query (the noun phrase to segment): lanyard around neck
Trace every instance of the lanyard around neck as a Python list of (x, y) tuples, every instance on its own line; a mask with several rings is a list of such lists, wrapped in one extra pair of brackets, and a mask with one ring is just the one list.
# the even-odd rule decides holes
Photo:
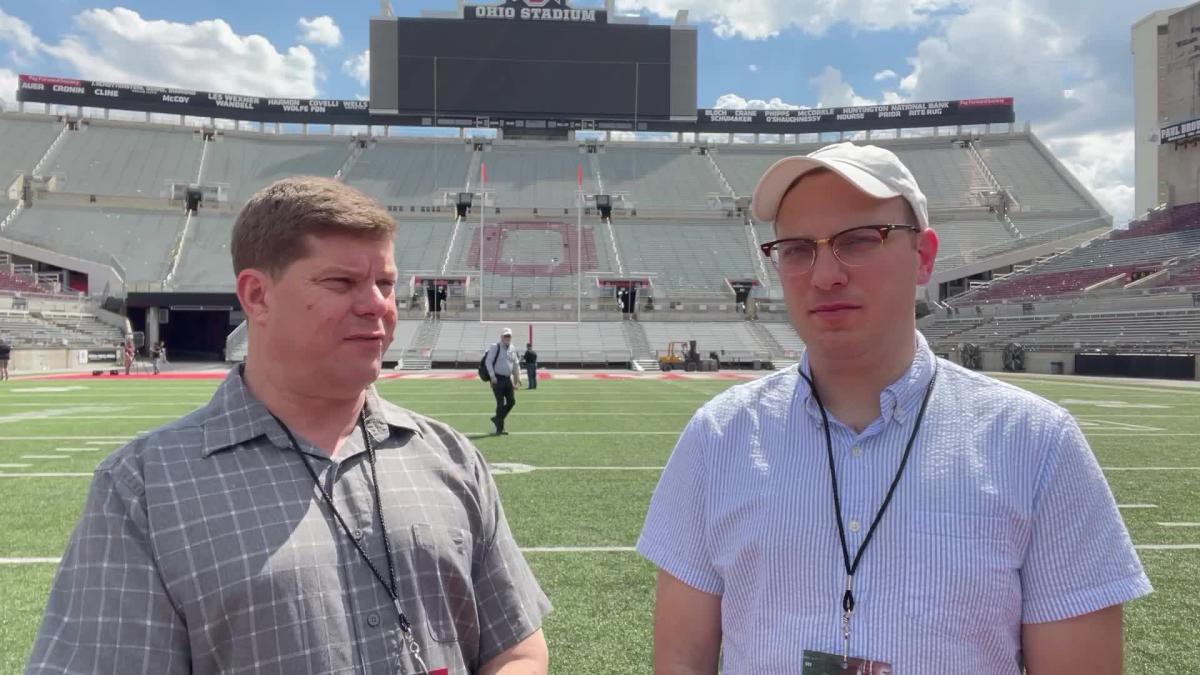
[(852, 587), (852, 580), (862, 559), (863, 555), (892, 499), (905, 469), (919, 431), (934, 388), (938, 372), (938, 365), (935, 361), (932, 375), (926, 389), (914, 426), (907, 443), (898, 468), (884, 499), (853, 559), (851, 559), (844, 526), (840, 494), (833, 454), (833, 448), (828, 415), (815, 384), (815, 380), (801, 372), (801, 375), (809, 385), (822, 417), (830, 479), (834, 503), (835, 513), (844, 566), (847, 577), (847, 587), (843, 596), (843, 611), (847, 613), (853, 612), (855, 603)]

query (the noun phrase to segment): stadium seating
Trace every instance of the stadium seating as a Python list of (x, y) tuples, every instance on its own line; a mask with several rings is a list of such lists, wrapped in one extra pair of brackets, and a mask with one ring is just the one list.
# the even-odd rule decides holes
[(987, 184), (979, 167), (974, 163), (967, 150), (952, 144), (949, 139), (931, 139), (918, 143), (898, 143), (890, 146), (885, 141), (880, 143), (895, 152), (911, 171), (926, 194), (931, 211), (942, 208), (960, 208), (974, 205), (969, 196), (973, 190), (986, 188)]
[(756, 262), (751, 258), (750, 245), (746, 238), (744, 225), (736, 221), (661, 221), (617, 219), (612, 223), (622, 261), (627, 274), (657, 274), (654, 282), (656, 297), (667, 298), (708, 297), (730, 294), (727, 278), (757, 279)]
[(46, 172), (62, 179), (57, 191), (75, 193), (145, 197), (165, 197), (171, 183), (190, 184), (197, 180), (203, 145), (195, 131), (166, 126), (122, 125), (96, 120), (79, 126), (78, 130), (67, 132)]
[(761, 322), (758, 325), (766, 329), (783, 350), (788, 354), (793, 354), (797, 355), (803, 351), (804, 347), (804, 343), (790, 323), (777, 323)]
[(973, 217), (967, 214), (958, 212), (939, 217), (931, 216), (931, 225), (938, 234), (939, 241), (938, 262), (964, 257), (974, 251), (1014, 241), (1013, 236), (1007, 231), (1002, 223), (993, 216), (983, 213), (976, 213)]
[(1073, 188), (1054, 166), (1029, 139), (1019, 137), (1009, 139), (986, 137), (976, 143), (980, 155), (1003, 187), (1009, 188), (1018, 201), (1022, 210), (1062, 211), (1087, 211), (1093, 208), (1089, 202)]
[[(1011, 317), (997, 317), (992, 320), (938, 340), (946, 339), (954, 343), (972, 343), (984, 345), (1002, 346), (1015, 341), (1022, 341), (1025, 335), (1043, 328), (1061, 320), (1058, 315), (1030, 315)], [(934, 341), (929, 332), (924, 332), (928, 340)]]
[[(486, 234), (483, 256), (486, 273), (484, 281), (488, 296), (576, 296), (577, 260), (586, 276), (590, 273), (612, 273), (616, 271), (610, 264), (610, 251), (598, 224), (593, 220), (578, 231), (573, 221), (528, 219), (485, 223)], [(448, 271), (452, 273), (477, 273), (480, 266), (479, 224), (464, 223), (461, 227), (452, 253), (453, 261)], [(581, 254), (576, 256), (580, 234), (582, 238)]]
[(488, 189), (494, 191), (495, 206), (548, 209), (575, 208), (577, 200), (578, 172), (581, 166), (584, 172), (584, 186), (587, 194), (594, 194), (598, 189), (589, 167), (588, 156), (581, 153), (577, 144), (554, 144), (543, 147), (533, 147), (496, 143), (490, 152), (485, 152), (482, 157), (487, 169)]
[(1168, 208), (1161, 208), (1153, 211), (1141, 220), (1130, 223), (1128, 229), (1115, 231), (1111, 239), (1128, 239), (1196, 229), (1200, 229), (1200, 204), (1189, 204)]
[(787, 156), (809, 152), (816, 147), (793, 145), (780, 145), (778, 146), (760, 146), (756, 148), (743, 148), (736, 146), (718, 148), (712, 151), (711, 156), (736, 194), (742, 196), (750, 196), (763, 173), (775, 162)]
[(640, 209), (686, 210), (707, 210), (709, 195), (728, 195), (708, 158), (690, 152), (685, 148), (640, 148), (630, 144), (609, 144), (605, 153), (596, 155), (599, 166), (601, 190), (610, 194), (624, 194), (634, 207)]
[(68, 338), (71, 343), (82, 343), (107, 346), (120, 344), (122, 340), (122, 331), (118, 328), (105, 323), (93, 314), (41, 311), (41, 318), (48, 323), (71, 332), (73, 334)]
[(642, 321), (641, 326), (644, 330), (651, 349), (654, 353), (665, 354), (669, 342), (697, 340), (697, 350), (704, 356), (713, 351), (720, 353), (723, 361), (770, 360), (772, 353), (771, 345), (763, 340), (744, 322), (664, 322)]
[[(572, 364), (627, 363), (633, 358), (620, 322), (591, 322), (575, 324), (543, 324), (534, 326), (534, 339), (540, 362), (547, 364)], [(431, 353), (431, 360), (437, 363), (477, 363), (487, 346), (497, 341), (501, 326), (469, 322), (447, 321), (440, 324), (437, 342)], [(523, 351), (526, 336), (517, 327), (513, 342)]]
[(1135, 348), (1196, 345), (1200, 345), (1200, 310), (1182, 309), (1152, 311), (1079, 313), (1060, 323), (1054, 324), (1021, 338), (1021, 342), (1041, 347), (1055, 346), (1073, 348), (1076, 343), (1085, 348), (1109, 346)]
[(996, 282), (980, 292), (969, 296), (971, 302), (984, 302), (1011, 299), (1025, 299), (1045, 297), (1079, 292), (1090, 286), (1118, 275), (1127, 275), (1138, 268), (1127, 267), (1102, 267), (1042, 272), (1037, 274), (1020, 273)]
[(955, 303), (996, 301), (1006, 299), (1044, 297), (1078, 292), (1092, 285), (1121, 274), (1130, 275), (1126, 283), (1132, 280), (1133, 272), (1155, 272), (1173, 258), (1200, 253), (1200, 228), (1132, 237), (1106, 237), (1093, 240), (1025, 270), (994, 282), (985, 289), (956, 298)]
[(296, 175), (309, 175), (333, 177), (348, 159), (352, 151), (352, 141), (346, 137), (274, 137), (270, 135), (244, 132), (226, 132), (211, 143), (204, 163), (202, 183), (208, 185), (225, 185), (229, 201), (239, 205), (260, 189), (281, 178)]
[(184, 218), (182, 213), (164, 213), (105, 208), (66, 207), (39, 205), (23, 211), (5, 231), (5, 237), (107, 265), (115, 258), (126, 273), (125, 282), (162, 280), (166, 275), (170, 252), (176, 243)]
[(180, 258), (173, 284), (176, 290), (209, 290), (222, 289), (232, 291), (234, 286), (234, 278), (231, 259), (230, 244), (232, 229), (235, 218), (234, 214), (204, 214), (192, 217), (180, 254)]
[(46, 312), (39, 318), (26, 311), (6, 309), (0, 309), (0, 332), (10, 344), (21, 346), (51, 346), (82, 347), (101, 346), (110, 347), (120, 341), (120, 333), (117, 329), (102, 323), (93, 316)]
[(0, 269), (0, 291), (40, 293), (50, 290), (41, 286), (26, 279)]
[(1161, 286), (1190, 286), (1200, 284), (1200, 260), (1172, 272), (1170, 276), (1157, 285)]
[(63, 124), (53, 117), (0, 113), (0, 184), (0, 194), (8, 190), (18, 172), (30, 172), (44, 155), (63, 128)]
[[(472, 159), (471, 149), (460, 140), (447, 141), (395, 139), (384, 138), (371, 145), (352, 163), (344, 177), (347, 182), (388, 205), (429, 205), (442, 203), (440, 190), (463, 191), (469, 179), (467, 175)], [(471, 184), (477, 184), (477, 175)]]
[(977, 318), (956, 318), (940, 318), (934, 323), (920, 329), (930, 343), (939, 341), (959, 334), (983, 324), (985, 319)]

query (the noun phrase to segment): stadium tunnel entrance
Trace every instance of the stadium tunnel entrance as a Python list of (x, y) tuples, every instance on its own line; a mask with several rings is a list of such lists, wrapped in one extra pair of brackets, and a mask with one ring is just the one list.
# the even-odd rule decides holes
[(224, 361), (227, 336), (242, 317), (235, 295), (227, 294), (130, 294), (127, 303), (128, 316), (134, 330), (145, 332), (147, 345), (162, 341), (166, 343), (169, 361)]

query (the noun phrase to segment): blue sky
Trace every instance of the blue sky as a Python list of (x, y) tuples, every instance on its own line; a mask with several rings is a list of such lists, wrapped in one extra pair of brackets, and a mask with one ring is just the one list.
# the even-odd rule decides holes
[[(1019, 120), (1028, 122), (1121, 222), (1129, 218), (1132, 205), (1132, 57), (1128, 48), (1131, 23), (1164, 5), (1146, 0), (1058, 0), (1052, 3), (1011, 0), (618, 0), (618, 10), (668, 22), (678, 9), (688, 9), (700, 32), (698, 106), (762, 107), (775, 100), (784, 105), (848, 105), (890, 101), (1014, 96)], [(115, 6), (79, 0), (0, 1), (0, 102), (13, 103), (17, 72), (163, 84), (247, 94), (350, 99), (367, 93), (356, 71), (366, 49), (368, 18), (379, 11), (379, 1), (270, 3), (221, 0), (199, 3), (128, 1)], [(445, 0), (392, 0), (397, 15), (418, 15), (422, 9), (453, 9), (457, 3)]]

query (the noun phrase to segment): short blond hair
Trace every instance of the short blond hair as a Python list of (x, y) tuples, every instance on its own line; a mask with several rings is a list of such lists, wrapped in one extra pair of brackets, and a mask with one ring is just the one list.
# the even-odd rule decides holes
[(381, 204), (359, 190), (331, 178), (308, 176), (296, 176), (279, 180), (253, 195), (240, 213), (234, 225), (231, 240), (231, 253), (235, 275), (247, 269), (259, 269), (276, 278), (292, 263), (308, 255), (308, 235), (338, 234), (390, 240), (397, 225)]

